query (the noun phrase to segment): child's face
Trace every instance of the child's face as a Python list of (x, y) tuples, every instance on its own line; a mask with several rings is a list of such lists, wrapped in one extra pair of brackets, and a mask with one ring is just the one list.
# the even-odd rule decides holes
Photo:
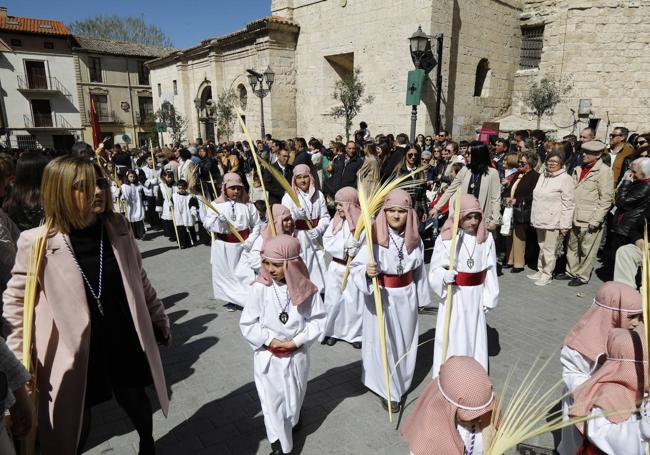
[(173, 176), (169, 175), (165, 175), (164, 178), (165, 181), (168, 186), (172, 184), (173, 182)]
[(638, 327), (642, 320), (642, 315), (640, 314), (636, 314), (638, 315), (632, 315), (628, 317), (625, 317), (622, 322), (622, 328), (625, 328), (629, 330), (633, 330), (637, 327)]
[(289, 216), (282, 221), (283, 232), (289, 235), (293, 234), (294, 230), (295, 227), (293, 217)]
[(225, 190), (226, 194), (226, 197), (230, 199), (235, 200), (240, 198), (242, 193), (242, 187), (240, 186), (232, 186), (234, 187), (230, 187)]
[(179, 185), (178, 188), (178, 192), (182, 194), (185, 194), (187, 191), (187, 186), (185, 185)]
[(127, 177), (129, 182), (130, 183), (134, 183), (136, 182), (136, 178), (135, 174), (131, 173), (129, 173)]
[(408, 213), (407, 209), (400, 207), (393, 207), (385, 210), (388, 223), (390, 227), (399, 232), (403, 231), (406, 225)]
[(310, 176), (308, 175), (301, 175), (296, 177), (295, 179), (297, 187), (304, 192), (308, 192), (310, 184)]
[(271, 276), (275, 281), (280, 281), (284, 280), (284, 272), (283, 263), (279, 263), (273, 262), (265, 258), (262, 263), (266, 270)]
[(343, 204), (336, 202), (335, 205), (337, 214), (338, 214), (341, 219), (345, 219), (345, 213), (343, 209)]
[(477, 213), (470, 213), (463, 218), (461, 222), (461, 228), (466, 232), (470, 233), (475, 234), (481, 221), (481, 215)]
[(453, 180), (456, 176), (457, 174), (453, 168), (451, 169), (449, 174), (451, 179)]

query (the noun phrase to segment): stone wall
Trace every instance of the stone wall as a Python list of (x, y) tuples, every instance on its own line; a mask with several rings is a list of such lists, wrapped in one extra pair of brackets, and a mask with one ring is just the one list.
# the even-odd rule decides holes
[(601, 119), (597, 134), (600, 139), (605, 139), (607, 132), (619, 125), (628, 127), (631, 131), (644, 132), (650, 131), (650, 99), (647, 94), (650, 83), (650, 56), (647, 52), (650, 41), (650, 2), (646, 0), (526, 0), (522, 24), (545, 24), (543, 53), (539, 70), (519, 71), (515, 73), (515, 91), (513, 95), (513, 112), (526, 114), (529, 110), (522, 101), (531, 79), (549, 75), (570, 82), (573, 87), (563, 98), (552, 117), (546, 120), (558, 131), (554, 134), (560, 138), (566, 134), (578, 134), (580, 129), (587, 126), (589, 118), (575, 118), (570, 109), (578, 111), (579, 99), (590, 99), (592, 104), (590, 117)]

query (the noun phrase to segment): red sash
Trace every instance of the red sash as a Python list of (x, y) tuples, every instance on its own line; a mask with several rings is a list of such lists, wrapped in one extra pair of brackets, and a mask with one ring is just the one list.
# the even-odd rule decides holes
[(482, 270), (484, 271), (474, 273), (462, 272), (458, 272), (456, 276), (455, 283), (458, 286), (477, 286), (483, 284), (485, 280), (487, 274), (487, 270)]
[(267, 346), (266, 349), (268, 351), (273, 355), (277, 357), (286, 357), (290, 355), (299, 348), (282, 348), (284, 347), (272, 348)]
[[(295, 229), (298, 230), (308, 230), (310, 229), (308, 225), (306, 220), (301, 219), (295, 221)], [(319, 222), (319, 218), (315, 218), (317, 219), (312, 219), (311, 222), (312, 228), (318, 227), (317, 226)]]
[[(216, 232), (216, 236), (218, 239), (228, 243), (241, 243), (233, 233), (229, 232), (227, 234), (217, 233)], [(250, 233), (249, 229), (244, 229), (246, 230), (238, 231), (240, 236), (245, 240), (249, 237), (249, 233)]]
[(413, 282), (413, 274), (411, 270), (402, 275), (395, 275), (379, 274), (378, 279), (379, 285), (385, 288), (401, 288), (406, 286)]

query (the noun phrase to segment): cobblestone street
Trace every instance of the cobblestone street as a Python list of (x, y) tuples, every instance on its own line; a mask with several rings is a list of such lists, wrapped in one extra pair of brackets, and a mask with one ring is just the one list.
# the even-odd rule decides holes
[[(172, 405), (167, 420), (158, 409), (154, 417), (154, 434), (160, 454), (266, 455), (270, 452), (258, 398), (253, 381), (252, 354), (238, 327), (240, 312), (227, 313), (220, 302), (213, 300), (210, 279), (209, 248), (204, 246), (179, 251), (165, 239), (159, 237), (141, 244), (145, 269), (165, 305), (172, 324), (173, 344), (162, 351), (168, 384), (172, 392)], [(312, 347), (310, 380), (302, 413), (303, 429), (295, 438), (294, 454), (311, 455), (321, 454), (354, 455), (377, 454), (391, 455), (409, 453), (397, 430), (422, 390), (430, 382), (433, 342), (420, 346), (413, 388), (407, 398), (405, 411), (390, 423), (377, 398), (361, 385), (360, 352), (341, 342), (331, 348), (317, 344)], [(557, 356), (567, 330), (590, 304), (599, 282), (595, 277), (587, 287), (571, 288), (564, 282), (554, 282), (544, 287), (533, 286), (523, 273), (514, 275), (507, 272), (501, 279), (501, 296), (499, 306), (488, 315), (491, 344), (490, 374), (499, 389), (509, 372), (519, 360), (519, 366), (515, 378), (521, 377), (538, 354)], [(114, 403), (107, 403), (94, 409), (92, 430), (86, 454), (136, 454), (138, 438), (125, 415)], [(420, 315), (420, 342), (434, 338), (435, 313)], [(550, 383), (559, 379), (559, 361), (552, 361), (544, 374)], [(552, 447), (552, 436), (545, 435), (533, 444)]]

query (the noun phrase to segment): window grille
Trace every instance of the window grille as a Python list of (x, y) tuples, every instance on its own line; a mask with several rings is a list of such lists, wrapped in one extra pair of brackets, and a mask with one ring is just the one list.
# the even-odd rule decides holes
[(16, 135), (17, 143), (19, 149), (28, 150), (36, 150), (38, 147), (35, 137), (31, 135)]
[(531, 27), (522, 27), (522, 37), (521, 54), (519, 68), (522, 69), (531, 69), (538, 68), (541, 60), (543, 44), (544, 25)]

